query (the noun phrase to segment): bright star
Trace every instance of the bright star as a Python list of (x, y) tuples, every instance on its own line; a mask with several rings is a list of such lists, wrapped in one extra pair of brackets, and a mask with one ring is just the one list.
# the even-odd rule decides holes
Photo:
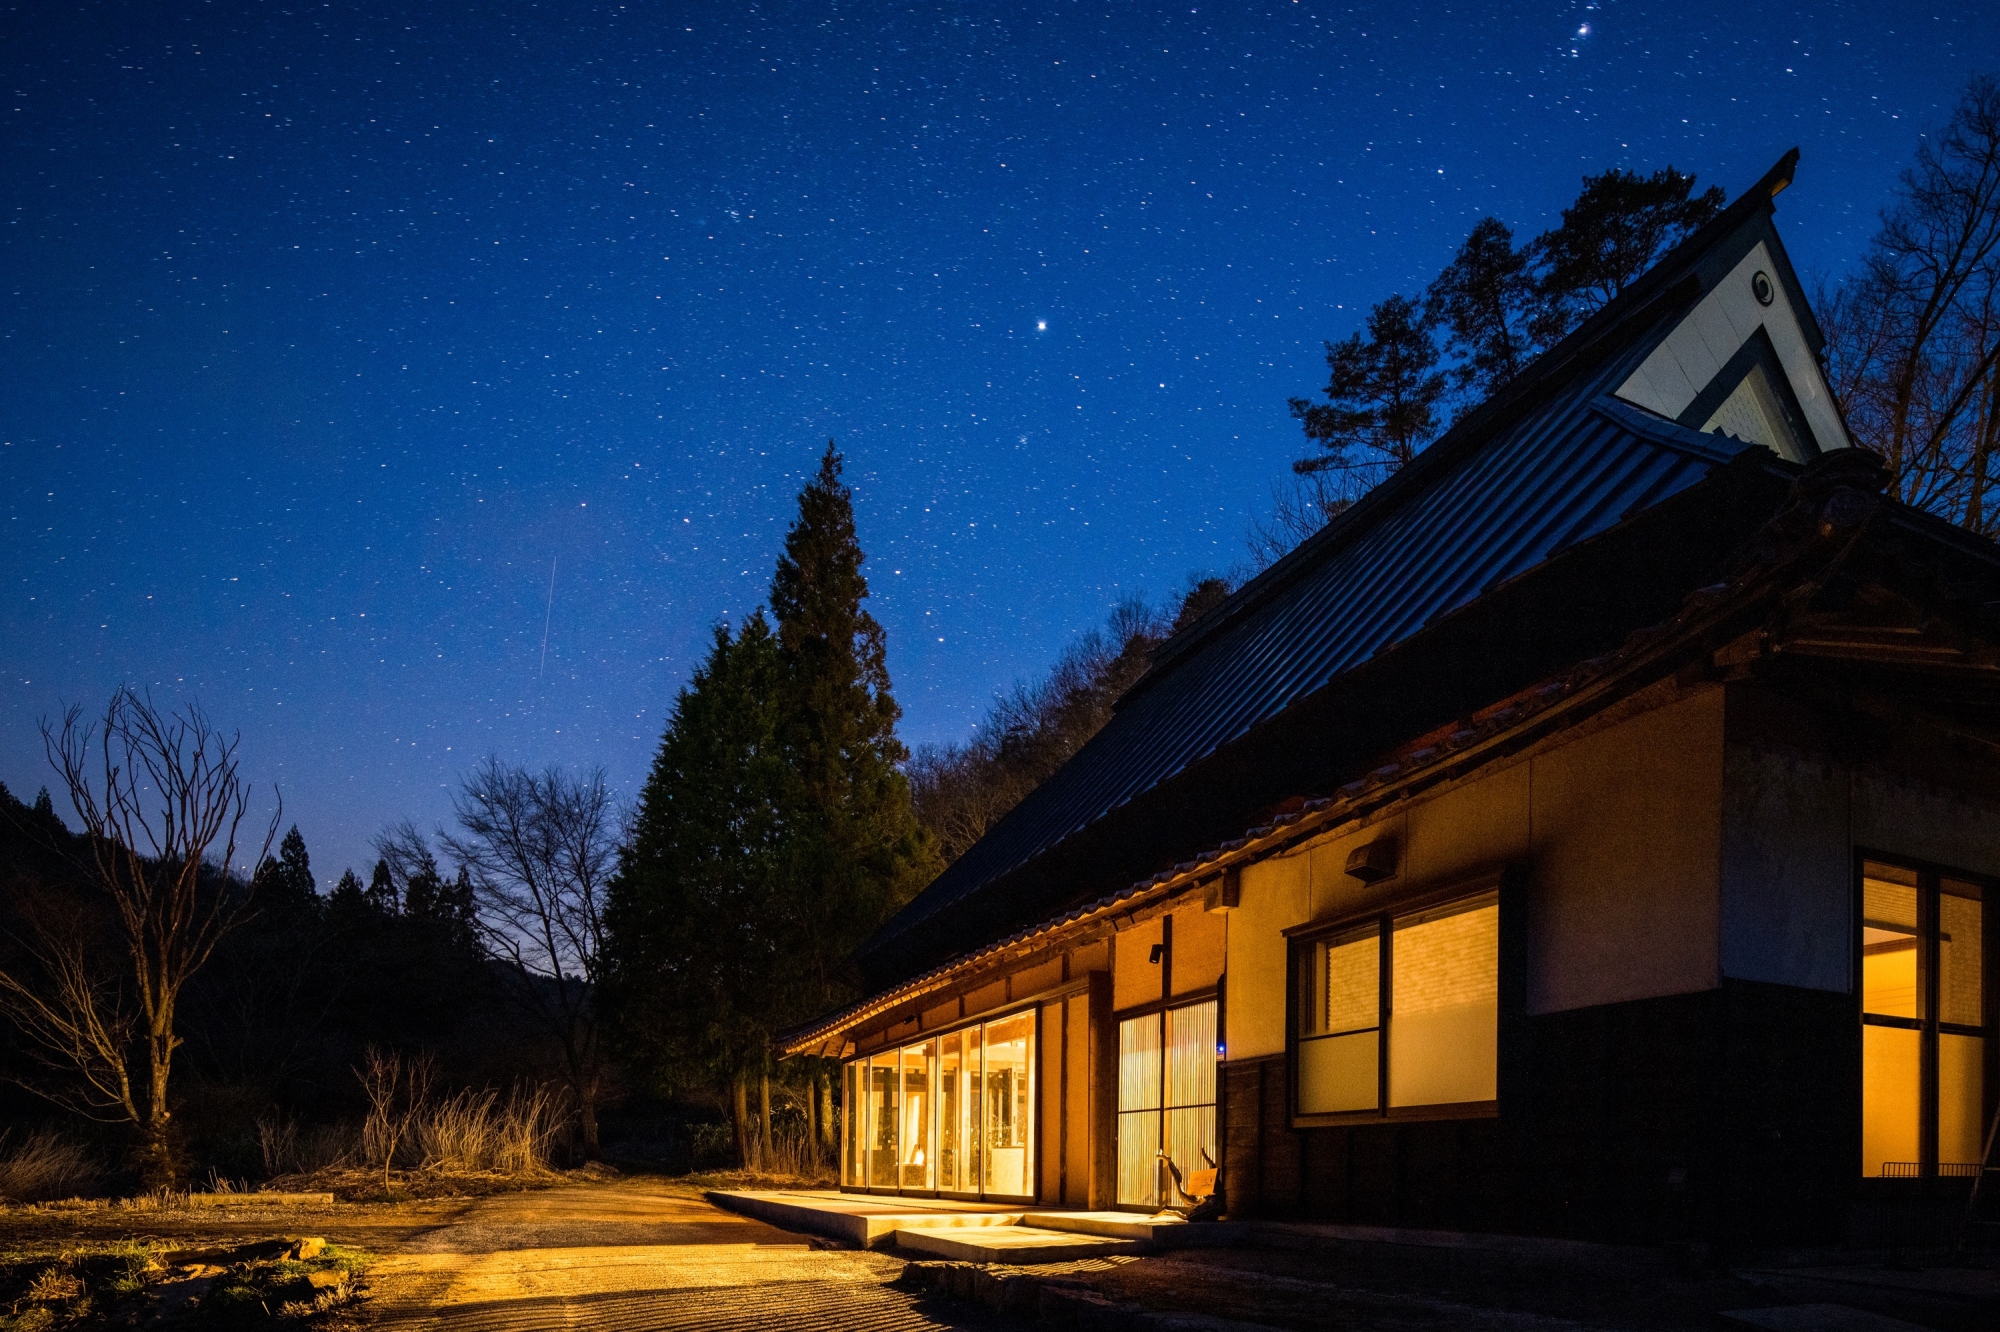
[(1037, 331), (1046, 331), (1047, 327), (1047, 320), (1037, 320)]

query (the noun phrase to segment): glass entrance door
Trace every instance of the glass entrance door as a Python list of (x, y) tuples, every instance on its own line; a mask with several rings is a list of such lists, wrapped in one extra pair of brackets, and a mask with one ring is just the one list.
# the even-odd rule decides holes
[(1218, 1155), (1216, 1139), (1216, 1004), (1213, 1000), (1122, 1021), (1119, 1025), (1119, 1110), (1117, 1130), (1118, 1204), (1154, 1208), (1175, 1201), (1164, 1159), (1170, 1159), (1185, 1179)]

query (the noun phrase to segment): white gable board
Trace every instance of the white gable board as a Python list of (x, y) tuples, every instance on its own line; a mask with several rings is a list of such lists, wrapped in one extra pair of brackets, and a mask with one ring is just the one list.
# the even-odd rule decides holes
[[(1761, 241), (1706, 295), (1617, 390), (1617, 397), (1670, 419), (1678, 419), (1760, 328), (1771, 342), (1796, 401), (1820, 451), (1846, 447), (1851, 443), (1766, 242)], [(1774, 391), (1755, 369), (1707, 420), (1695, 425), (1705, 433), (1720, 427), (1730, 435), (1766, 445), (1795, 461), (1803, 461), (1789, 445)], [(1758, 274), (1765, 275), (1772, 303), (1759, 302), (1754, 285)]]

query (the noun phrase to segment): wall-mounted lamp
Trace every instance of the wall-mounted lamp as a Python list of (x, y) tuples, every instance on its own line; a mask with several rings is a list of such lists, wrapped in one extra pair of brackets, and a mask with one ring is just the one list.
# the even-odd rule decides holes
[(1163, 942), (1152, 944), (1149, 953), (1149, 963), (1156, 965), (1161, 963), (1167, 947)]
[(1397, 846), (1394, 838), (1385, 836), (1356, 848), (1348, 856), (1345, 869), (1346, 874), (1368, 884), (1375, 883), (1393, 876), (1397, 871)]

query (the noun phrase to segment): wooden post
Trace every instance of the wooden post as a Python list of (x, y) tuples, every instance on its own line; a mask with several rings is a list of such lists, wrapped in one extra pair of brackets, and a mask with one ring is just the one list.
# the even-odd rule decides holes
[(1116, 1025), (1112, 1018), (1113, 993), (1111, 972), (1107, 971), (1089, 972), (1087, 996), (1089, 1032), (1087, 1106), (1088, 1207), (1093, 1210), (1108, 1210), (1116, 1205), (1117, 1180), (1116, 1157), (1116, 1132), (1118, 1057)]

